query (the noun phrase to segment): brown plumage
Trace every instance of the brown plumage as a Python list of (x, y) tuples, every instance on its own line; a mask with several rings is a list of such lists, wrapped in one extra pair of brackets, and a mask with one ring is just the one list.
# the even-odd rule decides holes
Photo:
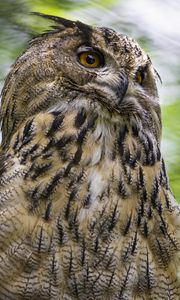
[(106, 28), (96, 28), (80, 23), (49, 16), (43, 16), (56, 22), (54, 29), (32, 40), (28, 49), (18, 58), (6, 80), (2, 94), (2, 138), (0, 190), (0, 299), (12, 299), (111, 300), (124, 299), (149, 300), (170, 300), (180, 299), (180, 280), (178, 276), (180, 269), (179, 255), (180, 247), (180, 210), (170, 189), (163, 159), (160, 150), (161, 122), (159, 103), (155, 79), (156, 73), (149, 58), (133, 39)]

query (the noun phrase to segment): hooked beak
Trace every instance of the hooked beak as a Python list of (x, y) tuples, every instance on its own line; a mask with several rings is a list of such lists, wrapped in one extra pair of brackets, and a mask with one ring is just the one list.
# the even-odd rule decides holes
[(121, 103), (122, 102), (127, 90), (128, 86), (128, 77), (126, 73), (124, 72), (123, 72), (119, 74), (119, 79), (116, 86), (114, 91), (115, 91), (117, 98), (117, 104), (116, 102), (117, 108), (118, 108)]

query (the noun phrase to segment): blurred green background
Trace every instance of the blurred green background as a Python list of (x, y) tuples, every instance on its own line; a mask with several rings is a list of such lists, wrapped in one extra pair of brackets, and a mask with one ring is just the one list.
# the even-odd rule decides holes
[(32, 16), (29, 13), (33, 11), (56, 15), (76, 20), (78, 19), (84, 22), (95, 25), (104, 26), (108, 26), (134, 37), (148, 53), (156, 69), (161, 76), (163, 83), (158, 85), (162, 108), (163, 130), (162, 143), (161, 147), (166, 163), (172, 189), (179, 202), (180, 200), (180, 187), (179, 183), (180, 175), (180, 124), (179, 120), (180, 116), (180, 49), (180, 20), (179, 16), (180, 8), (180, 1), (176, 0), (104, 0), (86, 1), (88, 0), (69, 0), (65, 1), (59, 0), (0, 0), (0, 89), (2, 88), (5, 77), (16, 57), (21, 54), (31, 37), (48, 28), (47, 20)]

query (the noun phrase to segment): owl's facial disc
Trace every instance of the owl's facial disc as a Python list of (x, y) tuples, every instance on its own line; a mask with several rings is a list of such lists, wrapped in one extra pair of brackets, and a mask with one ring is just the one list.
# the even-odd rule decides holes
[[(113, 75), (114, 66), (112, 66), (112, 62), (110, 63), (107, 58), (105, 53), (100, 52), (99, 49), (87, 46), (80, 46), (77, 51), (77, 62), (81, 68), (85, 69), (89, 72), (95, 74), (94, 80), (93, 80), (87, 84), (88, 88), (93, 88), (94, 92), (99, 96), (100, 102), (104, 105), (108, 106), (117, 110), (119, 109), (119, 106), (123, 99), (126, 93), (128, 86), (128, 76), (124, 70), (119, 71), (117, 70)], [(106, 100), (113, 100), (109, 103), (110, 102)]]
[(100, 98), (104, 104), (106, 104), (112, 108), (113, 110), (113, 108), (117, 110), (121, 109), (120, 105), (124, 98), (127, 90), (128, 88), (128, 76), (125, 71), (121, 70), (119, 73), (115, 74), (109, 74), (102, 76), (97, 77), (93, 83), (93, 85), (97, 93), (104, 97)]

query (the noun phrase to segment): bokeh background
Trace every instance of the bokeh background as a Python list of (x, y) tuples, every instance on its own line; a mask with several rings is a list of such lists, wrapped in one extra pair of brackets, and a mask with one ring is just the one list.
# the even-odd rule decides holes
[(28, 43), (29, 39), (38, 33), (48, 29), (49, 23), (42, 19), (29, 14), (34, 11), (56, 15), (76, 20), (78, 19), (89, 24), (103, 26), (108, 26), (135, 38), (148, 53), (155, 67), (162, 79), (162, 84), (158, 84), (162, 110), (163, 128), (162, 143), (161, 147), (166, 163), (172, 189), (179, 202), (180, 200), (180, 117), (180, 19), (179, 15), (180, 11), (180, 0), (93, 0), (95, 1), (82, 0), (0, 0), (0, 91), (11, 65), (19, 54), (20, 55)]

